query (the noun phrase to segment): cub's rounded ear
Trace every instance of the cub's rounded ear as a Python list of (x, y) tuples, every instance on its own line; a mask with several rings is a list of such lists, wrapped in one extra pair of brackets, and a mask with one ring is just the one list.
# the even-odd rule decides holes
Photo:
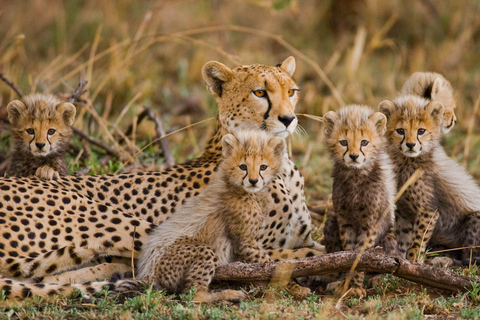
[(74, 105), (68, 102), (63, 102), (56, 106), (57, 112), (62, 115), (62, 118), (67, 126), (72, 126), (74, 122), (76, 113), (76, 109)]
[(234, 135), (230, 134), (226, 134), (222, 139), (222, 151), (223, 157), (226, 157), (230, 155), (238, 144), (238, 141)]
[(281, 63), (279, 67), (284, 71), (291, 77), (293, 76), (296, 66), (295, 58), (292, 56), (290, 56)]
[(284, 152), (286, 147), (286, 143), (285, 139), (281, 137), (275, 136), (268, 141), (267, 145), (269, 148), (273, 148), (275, 156), (280, 157)]
[(428, 104), (426, 108), (427, 112), (431, 117), (433, 119), (434, 123), (438, 125), (442, 124), (443, 120), (444, 110), (444, 106), (441, 102), (433, 100)]
[(396, 109), (395, 104), (390, 100), (385, 100), (381, 102), (380, 102), (378, 106), (378, 110), (382, 113), (388, 118), (390, 118), (393, 114)]
[(26, 110), (26, 106), (25, 105), (22, 101), (18, 100), (12, 100), (7, 106), (8, 119), (12, 124), (18, 121), (22, 113)]
[(435, 100), (438, 94), (442, 89), (443, 83), (442, 79), (439, 77), (438, 77), (433, 81), (431, 90), (430, 97), (431, 100)]
[(372, 114), (369, 119), (375, 126), (377, 133), (381, 136), (383, 136), (384, 135), (386, 131), (387, 120), (386, 115), (380, 112), (376, 112)]
[(210, 61), (205, 64), (202, 68), (202, 76), (207, 85), (207, 88), (211, 94), (215, 97), (222, 97), (222, 87), (224, 83), (232, 79), (233, 75), (233, 71), (229, 68), (223, 64), (216, 61)]
[(333, 111), (329, 111), (323, 116), (324, 130), (325, 134), (328, 136), (332, 134), (334, 127), (335, 123), (338, 119), (338, 115)]

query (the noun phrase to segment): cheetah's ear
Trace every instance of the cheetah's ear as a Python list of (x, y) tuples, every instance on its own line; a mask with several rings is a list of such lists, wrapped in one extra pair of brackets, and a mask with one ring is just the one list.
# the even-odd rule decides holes
[(437, 77), (432, 84), (430, 95), (431, 100), (436, 100), (436, 98), (438, 94), (441, 90), (443, 85), (443, 82), (441, 78), (439, 77)]
[(18, 100), (12, 100), (7, 106), (8, 119), (12, 124), (18, 121), (22, 113), (25, 112), (26, 108), (25, 104), (22, 101)]
[(63, 102), (56, 106), (57, 112), (59, 112), (62, 116), (62, 118), (67, 126), (72, 126), (74, 122), (76, 113), (76, 109), (74, 105), (68, 102)]
[(292, 56), (291, 56), (286, 59), (280, 64), (280, 68), (282, 69), (288, 74), (292, 77), (294, 73), (296, 66), (295, 58)]
[(286, 145), (285, 139), (281, 137), (275, 136), (268, 141), (267, 146), (271, 148), (273, 148), (275, 156), (279, 157), (283, 155), (284, 151), (285, 151)]
[(202, 76), (207, 85), (207, 88), (211, 94), (215, 97), (221, 97), (223, 89), (222, 87), (224, 83), (232, 79), (233, 75), (233, 71), (229, 68), (223, 64), (216, 61), (210, 61), (205, 64), (202, 68)]
[(391, 117), (396, 109), (395, 104), (390, 100), (383, 100), (385, 101), (380, 102), (378, 106), (378, 110), (382, 113), (387, 117), (387, 119)]
[(385, 134), (387, 127), (386, 129), (387, 119), (384, 113), (378, 112), (374, 112), (369, 118), (375, 126), (377, 133), (381, 136), (383, 136)]
[(436, 125), (441, 125), (443, 121), (444, 107), (444, 106), (441, 102), (434, 100), (428, 104), (426, 108), (427, 112), (432, 118)]
[(222, 153), (224, 158), (228, 157), (233, 151), (238, 144), (238, 141), (234, 135), (230, 134), (226, 134), (222, 139)]
[(323, 116), (324, 130), (325, 134), (328, 136), (332, 134), (335, 124), (338, 119), (338, 117), (337, 113), (333, 111), (329, 111)]

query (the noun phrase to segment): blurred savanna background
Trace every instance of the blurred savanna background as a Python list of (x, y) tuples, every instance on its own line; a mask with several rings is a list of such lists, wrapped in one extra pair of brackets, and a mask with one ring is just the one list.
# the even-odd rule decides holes
[[(295, 77), (301, 89), (297, 111), (303, 130), (291, 138), (291, 153), (305, 177), (307, 198), (311, 204), (328, 200), (331, 191), (330, 162), (322, 141), (322, 125), (318, 120), (303, 114), (321, 116), (326, 112), (351, 103), (370, 105), (375, 108), (381, 100), (394, 98), (409, 75), (417, 71), (434, 71), (443, 74), (452, 84), (456, 91), (458, 124), (443, 141), (448, 154), (464, 165), (476, 178), (480, 180), (480, 144), (478, 120), (480, 101), (480, 0), (441, 1), (427, 0), (412, 1), (390, 0), (244, 0), (72, 1), (4, 1), (0, 2), (0, 72), (26, 94), (33, 92), (49, 92), (68, 99), (81, 80), (88, 80), (87, 91), (78, 103), (75, 127), (109, 147), (110, 152), (75, 135), (68, 153), (69, 170), (72, 174), (90, 166), (89, 174), (115, 173), (121, 171), (160, 170), (173, 160), (178, 163), (198, 156), (214, 129), (216, 104), (205, 88), (200, 69), (206, 61), (217, 60), (231, 67), (255, 63), (276, 65), (292, 54), (297, 62)], [(9, 137), (5, 106), (9, 101), (18, 97), (8, 84), (0, 81), (0, 175), (8, 162)], [(156, 124), (148, 118), (138, 122), (144, 107), (149, 107), (161, 122), (168, 137), (170, 159), (165, 161), (164, 144), (155, 143), (139, 152), (157, 136)], [(429, 300), (435, 307), (413, 304), (413, 314), (424, 315), (427, 308), (442, 309), (435, 300)], [(383, 315), (397, 308), (382, 307)]]

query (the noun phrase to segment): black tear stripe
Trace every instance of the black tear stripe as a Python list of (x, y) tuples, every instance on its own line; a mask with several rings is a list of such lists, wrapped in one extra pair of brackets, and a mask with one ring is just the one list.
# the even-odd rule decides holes
[(344, 154), (343, 153), (343, 158), (344, 158), (349, 149), (348, 145), (347, 144), (347, 148)]
[(433, 85), (433, 81), (426, 89), (423, 95), (423, 97), (429, 100), (433, 99), (432, 98), (432, 93)]
[(419, 135), (417, 133), (417, 140), (420, 146), (419, 152), (420, 151), (422, 150), (422, 144), (419, 139)]
[(52, 144), (49, 139), (48, 134), (47, 135), (47, 140), (51, 147)]
[(400, 148), (398, 149), (402, 150), (402, 147), (403, 143), (405, 140), (406, 135), (404, 133), (403, 138), (400, 144)]
[(259, 176), (263, 179), (261, 180), (265, 180), (261, 173), (261, 170), (259, 170)]
[(31, 148), (31, 144), (32, 142), (35, 138), (35, 134), (34, 134), (32, 139), (30, 140), (29, 145), (29, 150), (32, 151)]
[(362, 144), (360, 147), (360, 150), (362, 154), (364, 157), (365, 159), (366, 157), (362, 149)]

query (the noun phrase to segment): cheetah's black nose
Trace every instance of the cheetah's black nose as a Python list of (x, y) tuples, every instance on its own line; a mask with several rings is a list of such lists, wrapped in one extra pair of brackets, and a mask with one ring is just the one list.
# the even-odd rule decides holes
[(295, 118), (295, 116), (290, 116), (286, 115), (281, 117), (279, 115), (278, 120), (282, 123), (288, 128), (288, 127)]
[(416, 143), (406, 143), (406, 145), (411, 151), (416, 145)]
[(259, 179), (249, 179), (249, 181), (253, 187), (254, 186), (257, 184), (258, 180)]
[(36, 145), (38, 149), (42, 149), (45, 145), (45, 143), (35, 143), (35, 145)]
[(360, 156), (356, 154), (350, 154), (349, 157), (354, 161)]

